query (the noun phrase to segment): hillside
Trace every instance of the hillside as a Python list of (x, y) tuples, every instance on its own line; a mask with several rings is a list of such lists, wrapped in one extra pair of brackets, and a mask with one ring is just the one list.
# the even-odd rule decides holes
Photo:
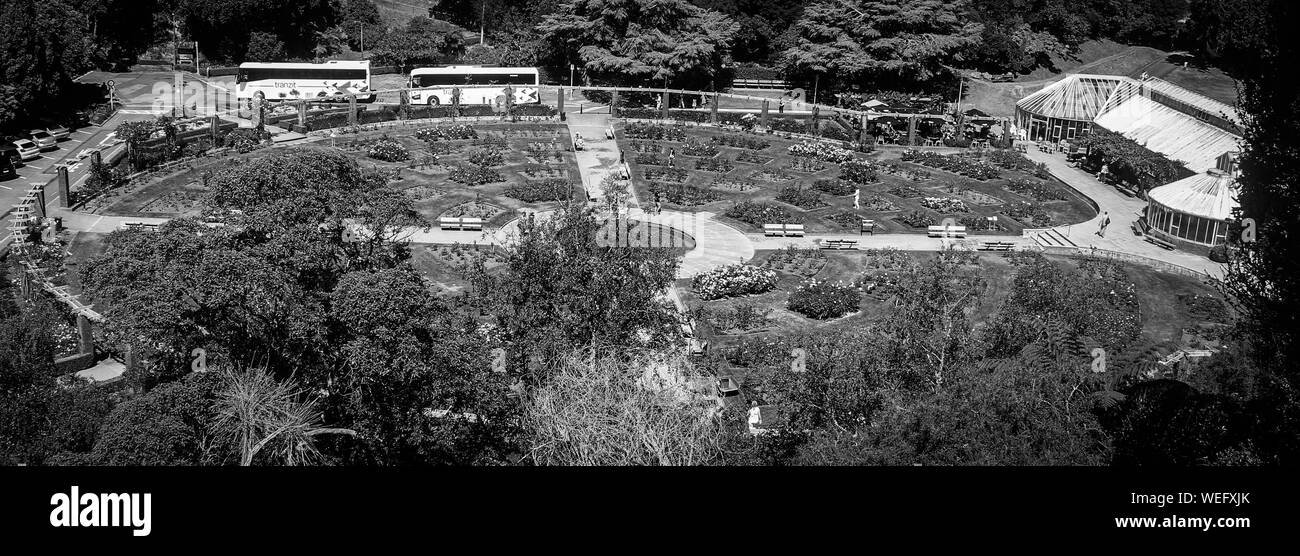
[(1013, 115), (1016, 101), (1069, 74), (1090, 74), (1121, 75), (1137, 78), (1144, 72), (1222, 102), (1236, 105), (1236, 82), (1217, 68), (1182, 67), (1180, 56), (1149, 47), (1121, 45), (1107, 40), (1083, 43), (1073, 57), (1053, 59), (1054, 72), (1041, 68), (1015, 82), (999, 83), (971, 80), (966, 81), (962, 104), (963, 108), (977, 108), (994, 116), (1009, 117)]
[(381, 17), (390, 24), (402, 23), (417, 15), (428, 15), (429, 6), (429, 2), (418, 0), (374, 0), (379, 10)]

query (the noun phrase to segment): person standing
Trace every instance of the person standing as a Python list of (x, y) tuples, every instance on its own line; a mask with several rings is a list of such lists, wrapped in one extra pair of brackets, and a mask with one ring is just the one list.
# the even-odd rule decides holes
[(860, 188), (854, 190), (855, 191), (853, 200), (855, 209), (860, 209)]
[(669, 167), (675, 167), (675, 149), (670, 149), (668, 156), (668, 163)]
[(1103, 218), (1100, 224), (1100, 227), (1097, 233), (1098, 236), (1103, 237), (1106, 230), (1110, 222), (1110, 219), (1107, 212), (1103, 212)]
[(785, 97), (783, 97), (779, 100), (778, 111), (779, 114), (783, 114), (785, 106), (786, 106), (786, 101)]

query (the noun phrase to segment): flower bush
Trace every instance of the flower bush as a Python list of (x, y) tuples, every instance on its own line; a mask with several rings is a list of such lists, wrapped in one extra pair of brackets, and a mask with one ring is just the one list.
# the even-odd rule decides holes
[(738, 162), (742, 162), (758, 164), (764, 164), (773, 160), (772, 157), (765, 156), (749, 151), (742, 151), (737, 155), (736, 159)]
[(935, 222), (934, 216), (922, 210), (917, 209), (904, 214), (897, 218), (898, 221), (912, 228), (926, 228)]
[(683, 141), (687, 138), (684, 128), (677, 126), (672, 126), (657, 124), (652, 124), (637, 122), (628, 123), (624, 130), (624, 135), (629, 138), (638, 139), (678, 141)]
[(913, 149), (907, 149), (902, 152), (901, 159), (907, 162), (912, 162), (939, 169), (982, 181), (996, 178), (1001, 175), (998, 169), (992, 165), (982, 160), (973, 160), (961, 157), (941, 155), (933, 152)]
[(1065, 193), (1059, 187), (1053, 187), (1044, 181), (1024, 178), (1010, 180), (1005, 186), (1007, 190), (1032, 199), (1039, 202), (1055, 200), (1062, 200), (1066, 199)]
[(1024, 202), (1016, 202), (1004, 206), (1003, 211), (1006, 215), (1028, 224), (1034, 227), (1046, 227), (1052, 225), (1050, 216), (1042, 206), (1036, 203)]
[(713, 137), (712, 141), (720, 144), (726, 146), (752, 150), (763, 150), (770, 146), (769, 142), (759, 138), (733, 134)]
[(706, 143), (693, 139), (686, 142), (678, 151), (681, 155), (696, 157), (710, 157), (715, 156), (720, 152), (718, 147), (710, 143)]
[(790, 155), (817, 159), (834, 163), (841, 163), (849, 161), (853, 159), (853, 154), (850, 150), (824, 143), (808, 141), (789, 146), (788, 150)]
[(422, 141), (452, 140), (475, 139), (478, 137), (477, 132), (471, 126), (463, 124), (448, 126), (441, 126), (423, 129), (416, 132), (415, 136)]
[(787, 168), (794, 171), (809, 173), (815, 173), (825, 169), (827, 164), (815, 159), (805, 158), (794, 158)]
[(544, 180), (529, 180), (521, 184), (512, 185), (503, 193), (508, 196), (528, 203), (568, 199), (572, 191), (572, 184), (566, 179), (546, 179)]
[(847, 181), (859, 184), (868, 184), (877, 182), (879, 178), (878, 166), (873, 161), (857, 159), (859, 160), (851, 160), (841, 164), (841, 171), (840, 178)]
[(923, 193), (919, 190), (909, 186), (900, 186), (889, 190), (888, 193), (903, 198), (909, 198), (920, 197)]
[(638, 152), (633, 159), (636, 164), (647, 165), (666, 165), (666, 160), (658, 154), (653, 152)]
[(828, 205), (821, 199), (821, 195), (815, 190), (807, 189), (798, 186), (782, 188), (776, 198), (776, 200), (788, 203), (804, 209), (810, 209)]
[(734, 164), (730, 160), (723, 158), (703, 158), (695, 160), (695, 168), (698, 170), (710, 171), (720, 173), (730, 172), (734, 168)]
[(410, 156), (409, 152), (404, 145), (397, 141), (389, 138), (383, 138), (370, 145), (367, 151), (367, 155), (371, 158), (378, 160), (389, 162), (396, 162), (409, 160)]
[(676, 205), (691, 206), (705, 204), (720, 199), (721, 195), (712, 189), (678, 183), (660, 182), (651, 182), (648, 187), (650, 192), (657, 195), (660, 200), (665, 200)]
[(840, 196), (851, 195), (855, 192), (857, 188), (855, 184), (845, 180), (839, 179), (819, 179), (813, 182), (813, 188), (831, 195)]
[(758, 226), (770, 223), (790, 223), (793, 217), (790, 212), (778, 206), (750, 201), (744, 201), (728, 209), (724, 214), (728, 217)]
[(801, 121), (790, 118), (771, 118), (769, 121), (769, 126), (772, 130), (793, 133), (802, 133), (806, 131), (806, 125)]
[(476, 166), (487, 168), (504, 164), (504, 155), (499, 149), (479, 148), (472, 150), (468, 156), (468, 161)]
[(861, 293), (855, 286), (839, 282), (818, 281), (814, 279), (803, 284), (790, 295), (788, 302), (789, 309), (814, 319), (828, 319), (840, 317), (855, 311), (859, 308)]
[(942, 213), (949, 213), (970, 212), (963, 200), (953, 198), (937, 197), (926, 197), (921, 202), (922, 206), (935, 210)]
[(698, 275), (692, 279), (692, 288), (702, 300), (710, 300), (764, 293), (775, 288), (777, 281), (776, 272), (745, 264), (726, 265)]
[(682, 183), (686, 181), (689, 174), (687, 170), (679, 168), (645, 168), (644, 175), (647, 180), (654, 181), (667, 181), (671, 182)]
[(498, 171), (480, 166), (458, 166), (451, 171), (448, 176), (450, 180), (470, 186), (476, 186), (485, 184), (506, 181)]

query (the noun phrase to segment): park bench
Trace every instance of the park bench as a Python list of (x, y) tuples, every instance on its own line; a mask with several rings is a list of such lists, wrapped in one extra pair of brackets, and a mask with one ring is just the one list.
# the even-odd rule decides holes
[(1144, 220), (1140, 218), (1131, 223), (1131, 228), (1136, 236), (1142, 236), (1147, 233), (1148, 227)]
[(1149, 234), (1145, 236), (1146, 241), (1163, 248), (1167, 250), (1175, 250), (1175, 245), (1170, 242), (1164, 240)]
[(928, 226), (928, 236), (934, 238), (952, 238), (963, 239), (967, 236), (966, 226)]
[(993, 242), (983, 242), (977, 250), (984, 251), (990, 251), (1001, 252), (1010, 251), (1015, 248), (1015, 244), (1011, 242), (1005, 242), (995, 241)]
[(803, 237), (805, 232), (803, 224), (764, 224), (764, 230), (765, 236), (798, 237)]
[(788, 82), (784, 80), (764, 79), (735, 79), (732, 84), (734, 88), (767, 89), (780, 89), (784, 90), (790, 88)]
[(439, 220), (439, 228), (445, 230), (481, 231), (483, 228), (483, 220), (480, 218), (454, 217), (441, 217)]
[(875, 221), (870, 219), (863, 219), (861, 223), (860, 231), (860, 235), (864, 232), (874, 235)]
[(158, 231), (159, 225), (157, 224), (133, 221), (123, 222), (123, 228), (134, 230), (138, 229), (146, 231), (154, 232)]
[(823, 241), (820, 245), (822, 249), (849, 250), (857, 249), (858, 242), (854, 240), (842, 240), (832, 239)]

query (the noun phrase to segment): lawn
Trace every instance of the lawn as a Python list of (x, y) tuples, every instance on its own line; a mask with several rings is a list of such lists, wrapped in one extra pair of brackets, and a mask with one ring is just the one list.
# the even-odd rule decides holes
[[(764, 223), (804, 223), (810, 233), (857, 233), (862, 219), (874, 219), (885, 233), (920, 233), (950, 217), (978, 234), (1018, 234), (1025, 228), (1037, 228), (1082, 222), (1095, 216), (1092, 206), (1066, 185), (1050, 177), (1036, 177), (1032, 164), (1019, 155), (1005, 151), (976, 153), (963, 149), (931, 148), (911, 150), (887, 148), (868, 154), (852, 154), (853, 159), (866, 162), (871, 171), (847, 177), (840, 162), (791, 154), (789, 148), (802, 142), (773, 135), (736, 133), (708, 127), (630, 124), (617, 127), (618, 140), (631, 169), (636, 196), (643, 204), (657, 199), (671, 210), (708, 211), (721, 215), (724, 222), (749, 233), (761, 232)], [(853, 189), (861, 188), (860, 209), (853, 209)], [(989, 230), (989, 216), (997, 216), (996, 227)]]

